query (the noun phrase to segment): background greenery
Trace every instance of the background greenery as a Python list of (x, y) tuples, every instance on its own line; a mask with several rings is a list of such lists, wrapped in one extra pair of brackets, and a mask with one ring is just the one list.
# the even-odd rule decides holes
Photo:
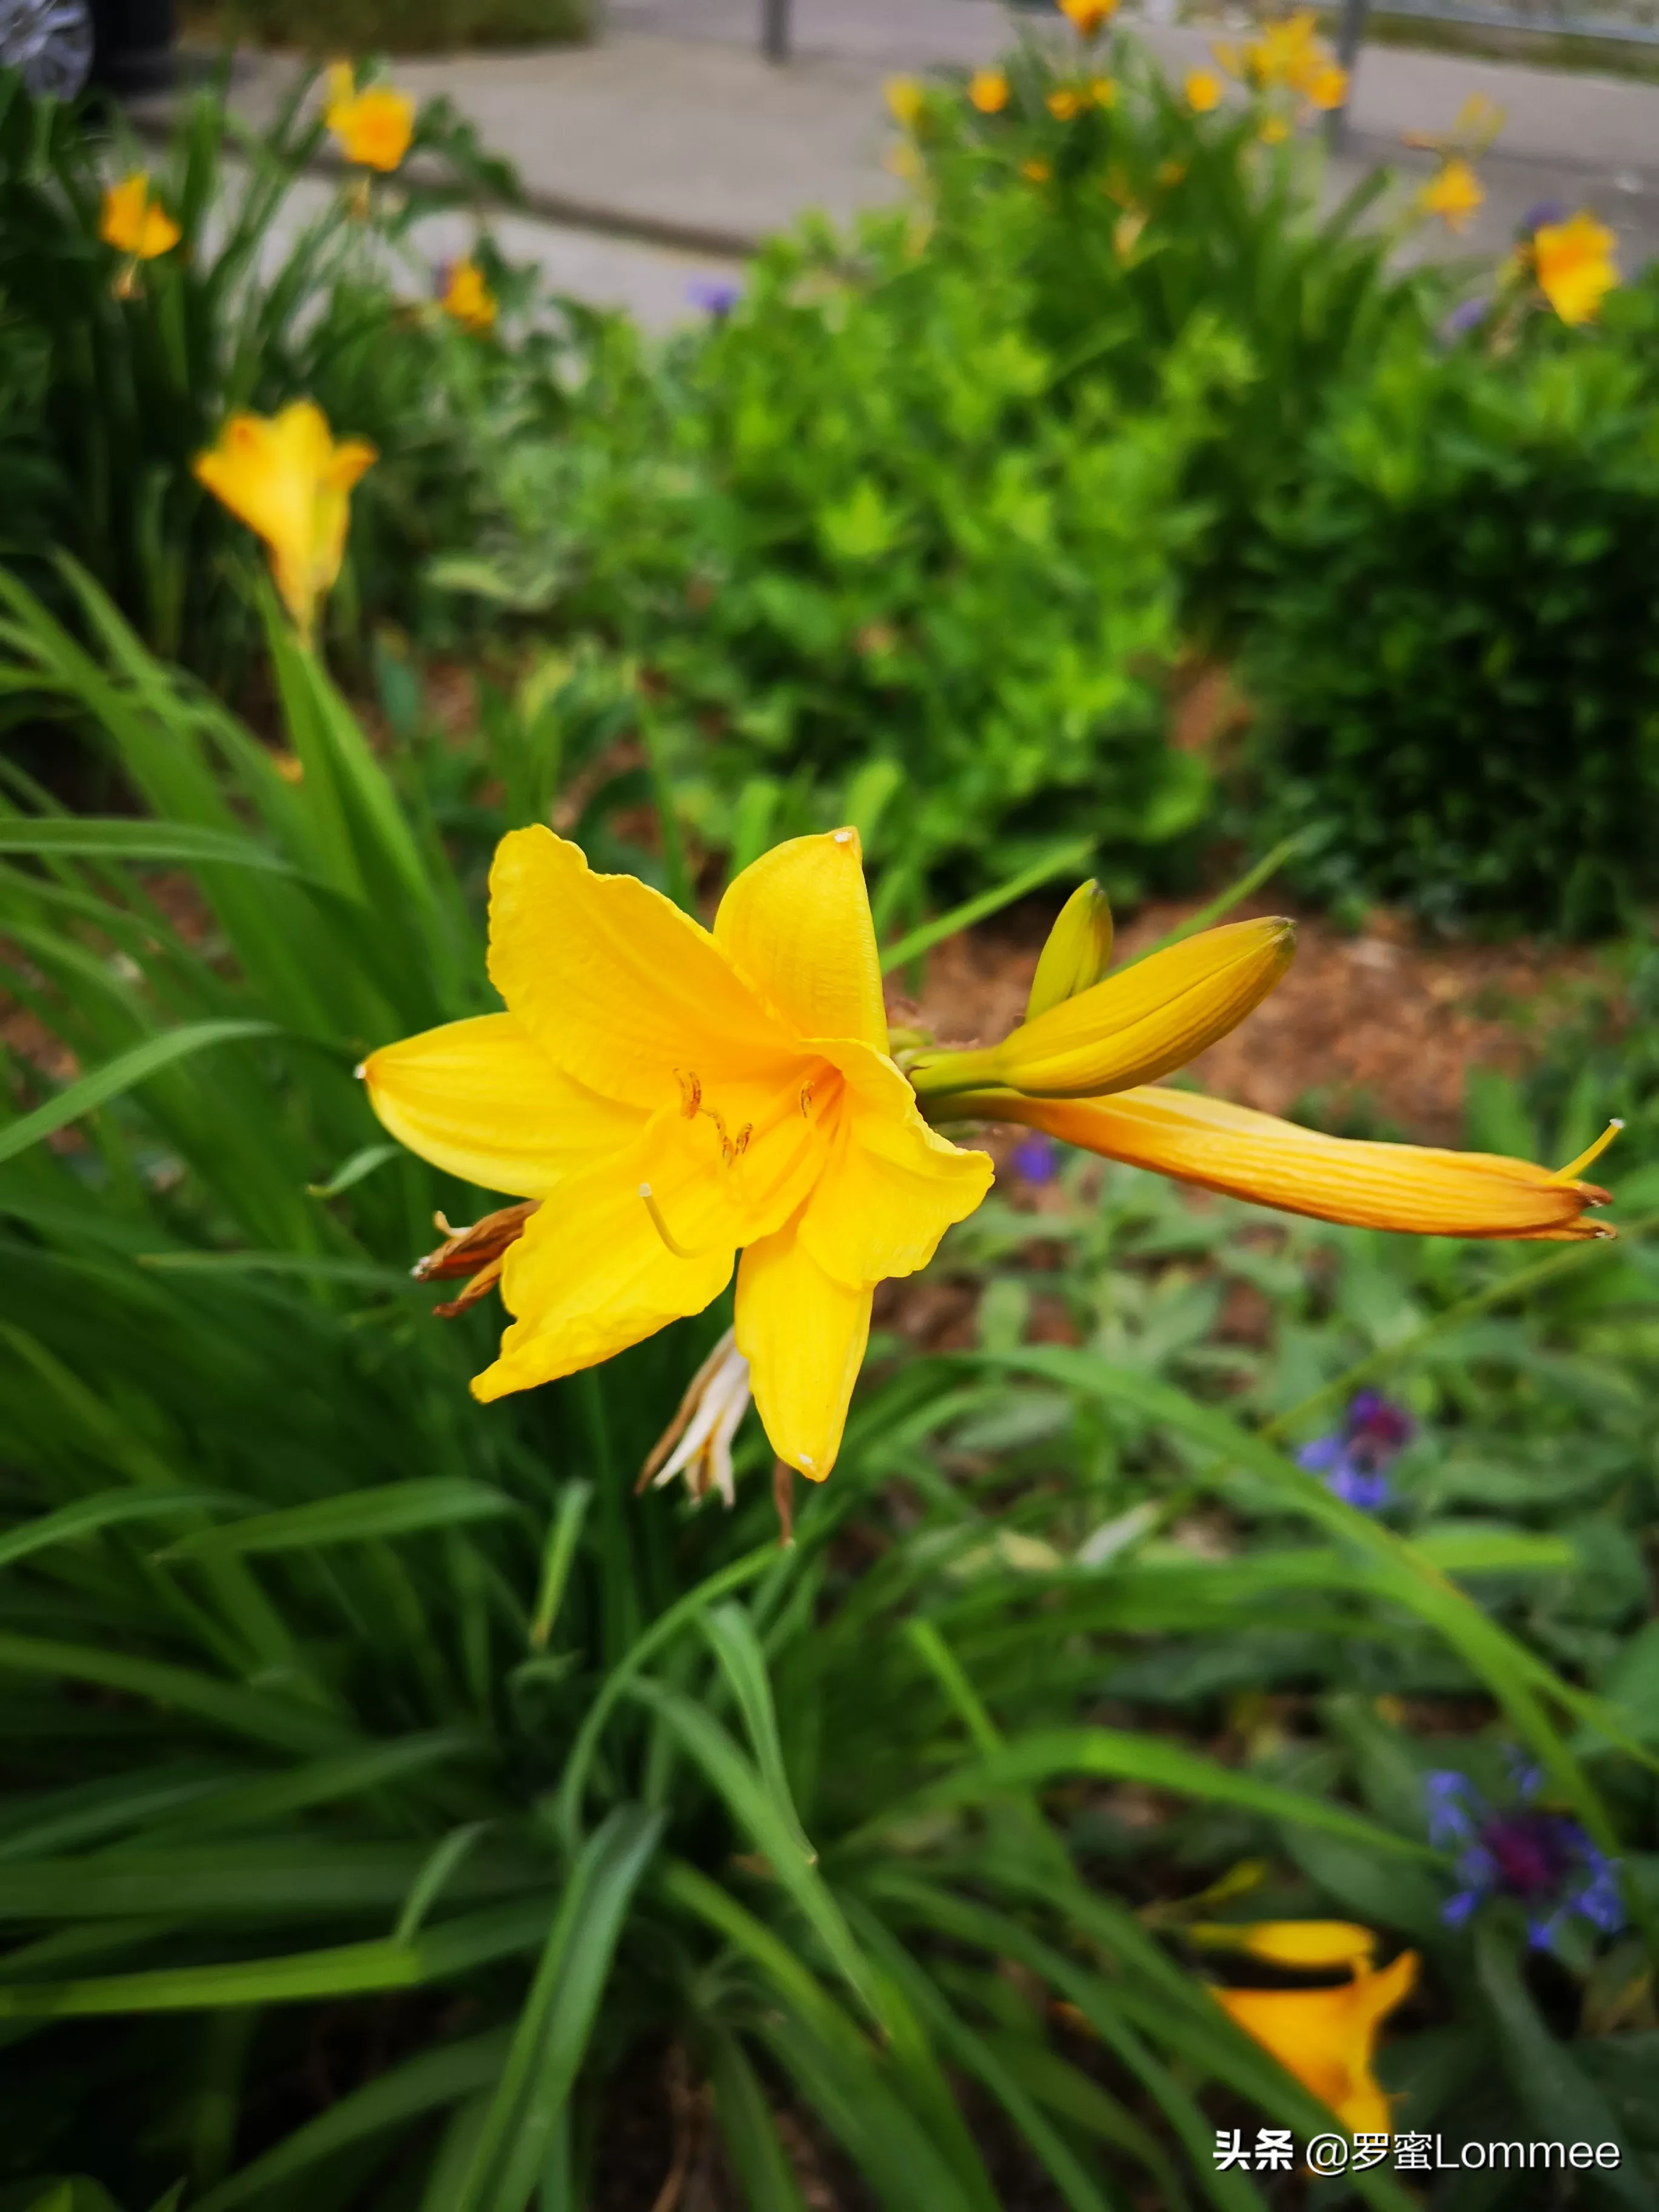
[(213, 28), (273, 44), (305, 47), (327, 59), (343, 51), (426, 53), (480, 46), (583, 41), (592, 33), (592, 11), (586, 0), (228, 0)]

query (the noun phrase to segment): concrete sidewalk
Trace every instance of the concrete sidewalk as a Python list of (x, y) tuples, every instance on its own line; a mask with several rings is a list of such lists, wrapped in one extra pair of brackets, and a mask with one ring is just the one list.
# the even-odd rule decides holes
[[(538, 215), (564, 228), (635, 240), (666, 252), (683, 300), (686, 252), (729, 261), (811, 208), (841, 220), (902, 191), (881, 159), (892, 137), (881, 88), (894, 71), (971, 68), (1024, 35), (1068, 46), (1072, 35), (1056, 16), (1004, 9), (996, 0), (794, 0), (794, 57), (784, 66), (769, 65), (756, 50), (758, 0), (611, 0), (605, 37), (593, 47), (471, 55), (399, 63), (396, 79), (422, 96), (447, 92), (477, 125), (485, 143), (517, 165)], [(1498, 100), (1510, 118), (1496, 149), (1481, 164), (1489, 198), (1475, 226), (1452, 246), (1436, 224), (1427, 250), (1481, 253), (1502, 249), (1524, 210), (1543, 199), (1593, 207), (1618, 232), (1627, 267), (1659, 253), (1659, 85), (1377, 46), (1361, 55), (1347, 143), (1328, 179), (1334, 195), (1381, 163), (1410, 176), (1432, 167), (1432, 157), (1401, 149), (1402, 132), (1443, 133), (1473, 91)], [(1132, 21), (1128, 27), (1173, 75), (1206, 59), (1214, 31)], [(252, 57), (243, 63), (239, 96), (251, 113), (266, 107), (292, 64)]]

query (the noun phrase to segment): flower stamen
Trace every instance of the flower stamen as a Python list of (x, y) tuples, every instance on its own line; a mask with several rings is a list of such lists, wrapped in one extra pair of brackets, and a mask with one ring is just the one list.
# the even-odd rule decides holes
[(1553, 1180), (1561, 1182), (1569, 1182), (1578, 1179), (1583, 1171), (1596, 1161), (1623, 1130), (1625, 1124), (1621, 1118), (1613, 1118), (1601, 1135), (1571, 1162), (1557, 1171)]

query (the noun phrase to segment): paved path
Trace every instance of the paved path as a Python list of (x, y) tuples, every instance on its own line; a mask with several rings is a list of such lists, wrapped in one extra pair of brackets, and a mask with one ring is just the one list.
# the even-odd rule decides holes
[[(628, 306), (655, 328), (684, 314), (690, 281), (735, 263), (755, 240), (816, 207), (840, 219), (902, 190), (881, 161), (890, 137), (881, 86), (894, 70), (971, 67), (1022, 35), (1069, 39), (1056, 20), (983, 0), (794, 0), (794, 58), (782, 68), (767, 64), (754, 47), (759, 0), (611, 0), (606, 37), (592, 48), (473, 55), (399, 64), (397, 79), (422, 95), (447, 91), (477, 124), (486, 143), (516, 163), (542, 222), (502, 228), (508, 250), (540, 258), (555, 284), (599, 301)], [(1431, 157), (1401, 149), (1401, 133), (1444, 131), (1468, 93), (1483, 91), (1507, 110), (1508, 127), (1481, 168), (1490, 198), (1475, 226), (1455, 248), (1435, 225), (1428, 251), (1499, 251), (1524, 210), (1544, 199), (1593, 206), (1618, 231), (1627, 266), (1659, 253), (1659, 86), (1380, 46), (1361, 57), (1348, 142), (1328, 180), (1334, 194), (1381, 162), (1410, 177), (1431, 167)], [(1206, 57), (1212, 32), (1142, 21), (1136, 29), (1165, 67), (1177, 74)], [(238, 97), (255, 114), (272, 96), (287, 65), (264, 58), (246, 64)]]

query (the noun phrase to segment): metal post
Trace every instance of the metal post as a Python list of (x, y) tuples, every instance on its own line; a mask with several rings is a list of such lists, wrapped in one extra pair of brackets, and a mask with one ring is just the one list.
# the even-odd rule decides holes
[(790, 58), (790, 0), (762, 0), (762, 50), (766, 58), (772, 62), (781, 64)]
[[(1353, 74), (1364, 34), (1369, 0), (1343, 0), (1338, 37), (1337, 58), (1349, 78), (1349, 98), (1352, 94)], [(1340, 152), (1345, 139), (1348, 103), (1346, 100), (1342, 107), (1331, 111), (1327, 119), (1327, 143), (1332, 153)]]

